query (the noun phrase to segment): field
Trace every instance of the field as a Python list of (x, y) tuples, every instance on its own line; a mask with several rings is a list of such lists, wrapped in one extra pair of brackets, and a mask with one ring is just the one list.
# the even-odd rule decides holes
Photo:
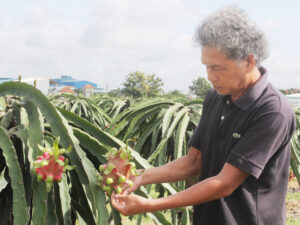
[(300, 190), (298, 182), (294, 179), (293, 180), (289, 182), (288, 193), (287, 192), (286, 203), (287, 223), (287, 225), (300, 225)]
[[(120, 215), (117, 211), (110, 208), (109, 200), (99, 188), (99, 166), (108, 162), (104, 157), (113, 147), (117, 148), (126, 147), (133, 155), (137, 169), (146, 169), (163, 165), (188, 153), (188, 142), (201, 117), (203, 100), (199, 99), (195, 100), (184, 98), (156, 98), (134, 99), (126, 98), (122, 99), (105, 96), (97, 96), (93, 98), (85, 98), (81, 96), (64, 95), (46, 96), (33, 87), (23, 83), (9, 82), (0, 86), (0, 140), (1, 146), (0, 165), (0, 216), (2, 224), (26, 225), (28, 221), (41, 225), (52, 224), (61, 224), (72, 225), (76, 224), (103, 225), (130, 225), (135, 224), (189, 225), (192, 211), (185, 208), (160, 212), (149, 213), (129, 219)], [(287, 198), (287, 224), (292, 225), (299, 224), (300, 219), (299, 212), (300, 193), (296, 178), (290, 182)], [(165, 196), (186, 189), (186, 182), (178, 182), (170, 184), (165, 183), (151, 186), (148, 190), (141, 188), (138, 193), (146, 198), (151, 197)], [(292, 154), (291, 167), (299, 180), (300, 150), (299, 138), (300, 132), (298, 128), (292, 140)], [(75, 166), (73, 170), (64, 169), (55, 175), (60, 182), (53, 181), (53, 174), (41, 179), (36, 173), (36, 168), (48, 167), (51, 161), (64, 168)], [(43, 155), (47, 152), (56, 157), (48, 159)], [(136, 141), (127, 146), (126, 141), (132, 138)], [(64, 154), (65, 163), (59, 159), (60, 154)], [(42, 154), (41, 147), (46, 150)], [(41, 156), (44, 161), (38, 161)], [(178, 218), (183, 218), (181, 223)], [(295, 112), (299, 117), (299, 111)]]

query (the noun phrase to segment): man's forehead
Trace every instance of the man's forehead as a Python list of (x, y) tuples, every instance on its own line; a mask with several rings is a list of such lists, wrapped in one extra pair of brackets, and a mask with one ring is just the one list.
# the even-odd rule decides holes
[(202, 64), (209, 66), (225, 66), (229, 64), (238, 64), (240, 63), (236, 60), (228, 58), (228, 57), (225, 51), (217, 48), (211, 47), (202, 47), (201, 50), (201, 60)]
[(204, 60), (222, 59), (228, 59), (228, 58), (224, 50), (222, 50), (212, 47), (202, 47), (201, 50), (201, 59)]

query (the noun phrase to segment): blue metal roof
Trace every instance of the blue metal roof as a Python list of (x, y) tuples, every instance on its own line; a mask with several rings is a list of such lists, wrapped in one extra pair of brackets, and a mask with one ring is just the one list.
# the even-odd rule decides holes
[(11, 81), (16, 79), (13, 78), (0, 78), (0, 84), (6, 82)]
[(97, 84), (95, 84), (95, 83), (83, 80), (82, 81), (78, 81), (75, 83), (75, 87), (78, 88), (82, 88), (86, 85), (88, 84), (94, 86), (92, 87), (97, 88)]
[(83, 80), (79, 81), (75, 79), (74, 79), (70, 76), (62, 75), (61, 78), (53, 79), (52, 80), (56, 82), (59, 85), (70, 86), (74, 86), (76, 88), (83, 88), (86, 84), (90, 84), (91, 85), (95, 88), (97, 88), (97, 84), (95, 83)]

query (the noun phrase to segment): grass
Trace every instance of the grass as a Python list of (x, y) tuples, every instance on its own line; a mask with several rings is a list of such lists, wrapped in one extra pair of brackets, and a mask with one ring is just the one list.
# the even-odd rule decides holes
[[(287, 193), (286, 199), (287, 207), (287, 214), (289, 214), (286, 221), (286, 225), (300, 225), (299, 212), (300, 209), (300, 192), (298, 191), (295, 192), (291, 192)], [(297, 179), (294, 179), (290, 181), (289, 186), (296, 188), (300, 186), (298, 184), (296, 180)], [(299, 213), (295, 214), (295, 211)], [(293, 216), (297, 215), (296, 216), (296, 217)]]
[(300, 201), (300, 192), (295, 192), (293, 193), (288, 193), (286, 197), (286, 200), (293, 200)]
[(287, 218), (286, 225), (300, 225), (300, 220), (298, 219), (291, 218)]

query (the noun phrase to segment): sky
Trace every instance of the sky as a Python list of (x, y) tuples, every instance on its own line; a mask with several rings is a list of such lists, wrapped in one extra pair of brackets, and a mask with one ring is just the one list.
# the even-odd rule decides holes
[(17, 77), (20, 73), (24, 78), (31, 77), (39, 77), (58, 78), (62, 75), (68, 75), (79, 80), (86, 80), (97, 83), (98, 87), (110, 90), (122, 87), (122, 84), (129, 73), (139, 70), (148, 75), (154, 74), (163, 80), (165, 92), (177, 89), (187, 94), (192, 81), (200, 77), (206, 77), (205, 67), (201, 63), (201, 49), (195, 41), (195, 32), (198, 25), (204, 18), (223, 6), (234, 4), (243, 9), (258, 26), (264, 31), (269, 42), (270, 50), (270, 57), (261, 63), (268, 71), (268, 78), (274, 86), (281, 89), (294, 88), (300, 88), (300, 1), (296, 0), (275, 1), (265, 0), (238, 1), (216, 0), (88, 0), (11, 0), (0, 2), (0, 77)]

